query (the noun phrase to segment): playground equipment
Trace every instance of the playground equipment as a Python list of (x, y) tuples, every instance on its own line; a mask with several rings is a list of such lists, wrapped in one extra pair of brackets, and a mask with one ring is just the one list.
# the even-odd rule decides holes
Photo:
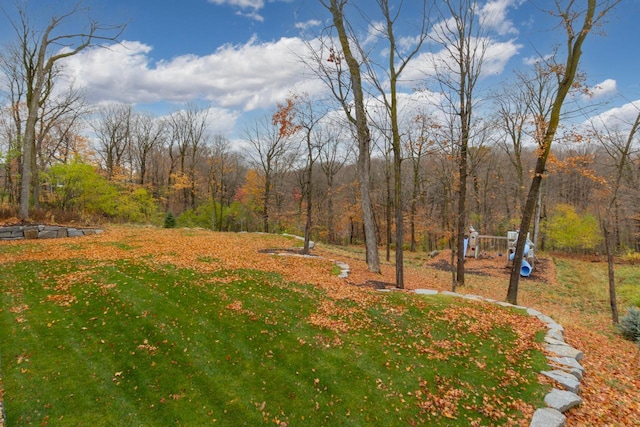
[[(518, 231), (509, 231), (506, 238), (503, 236), (489, 236), (481, 235), (470, 225), (467, 236), (464, 241), (464, 257), (470, 257), (477, 258), (481, 252), (481, 246), (487, 251), (498, 250), (499, 256), (503, 256), (501, 251), (505, 249), (504, 245), (506, 240), (507, 261), (507, 265), (514, 261), (515, 251), (519, 233)], [(527, 234), (522, 263), (520, 267), (520, 275), (524, 277), (529, 277), (533, 269), (535, 260), (534, 251), (535, 246)]]
[(473, 226), (470, 225), (467, 238), (465, 238), (464, 247), (465, 250), (464, 255), (466, 257), (470, 257), (477, 258), (479, 251), (479, 233), (475, 230)]
[[(529, 234), (527, 234), (527, 239), (525, 244), (522, 263), (520, 269), (520, 276), (527, 277), (531, 274), (535, 257), (534, 256), (534, 243), (530, 239)], [(519, 236), (519, 231), (510, 231), (507, 233), (508, 245), (508, 259), (510, 263), (514, 260), (516, 247)]]

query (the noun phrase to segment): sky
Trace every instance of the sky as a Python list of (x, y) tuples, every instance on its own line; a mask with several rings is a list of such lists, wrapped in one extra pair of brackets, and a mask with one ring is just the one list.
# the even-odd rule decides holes
[[(65, 74), (85, 95), (90, 104), (121, 102), (133, 105), (135, 109), (162, 116), (194, 103), (210, 108), (210, 131), (232, 139), (238, 137), (251, 121), (262, 115), (269, 114), (293, 92), (322, 96), (327, 89), (300, 59), (306, 48), (306, 42), (314, 40), (330, 23), (330, 16), (317, 0), (84, 0), (81, 5), (88, 6), (92, 18), (102, 24), (127, 24), (118, 44), (113, 43), (85, 50), (65, 61)], [(623, 0), (610, 14), (603, 28), (589, 35), (583, 49), (581, 69), (587, 75), (587, 84), (593, 88), (593, 100), (602, 103), (597, 112), (606, 118), (632, 114), (640, 104), (640, 24), (640, 0)], [(481, 1), (491, 43), (483, 70), (482, 88), (487, 91), (495, 89), (513, 76), (514, 70), (527, 70), (534, 58), (551, 54), (555, 45), (565, 41), (563, 32), (552, 17), (542, 10), (553, 3), (549, 0), (492, 0)], [(40, 28), (53, 16), (70, 11), (78, 0), (28, 0), (29, 20)], [(349, 9), (356, 30), (365, 40), (376, 33), (372, 29), (379, 19), (375, 0), (351, 0), (359, 9)], [(435, 54), (432, 46), (426, 46), (425, 53), (417, 57), (403, 75), (408, 80), (402, 89), (406, 97), (414, 96), (413, 91), (425, 77), (426, 61)], [(410, 9), (418, 4), (417, 0), (405, 0), (398, 27), (402, 42), (410, 42), (419, 29), (419, 11)], [(0, 0), (0, 46), (4, 46), (16, 38), (8, 18), (15, 19), (14, 0)], [(367, 47), (380, 61), (385, 59), (384, 48), (372, 38)], [(79, 24), (86, 21), (86, 15), (76, 14), (68, 29), (77, 29)]]

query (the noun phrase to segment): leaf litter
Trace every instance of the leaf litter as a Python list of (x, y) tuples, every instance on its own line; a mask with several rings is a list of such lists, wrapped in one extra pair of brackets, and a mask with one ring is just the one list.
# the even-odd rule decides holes
[[(28, 246), (18, 254), (7, 251), (0, 252), (0, 262), (61, 260), (81, 258), (87, 261), (86, 269), (56, 278), (48, 299), (63, 306), (74, 304), (74, 299), (66, 291), (72, 286), (81, 286), (92, 281), (91, 266), (104, 266), (125, 258), (129, 262), (151, 262), (159, 266), (169, 264), (206, 273), (225, 272), (226, 277), (215, 277), (231, 283), (242, 278), (226, 272), (252, 268), (280, 274), (286, 280), (319, 286), (331, 296), (309, 320), (313, 324), (337, 331), (353, 330), (366, 327), (366, 317), (361, 314), (370, 307), (383, 305), (380, 295), (361, 285), (368, 283), (393, 283), (395, 272), (392, 265), (383, 265), (381, 274), (368, 273), (361, 258), (340, 250), (329, 250), (321, 247), (315, 252), (320, 257), (275, 256), (259, 252), (267, 247), (291, 245), (291, 239), (275, 236), (253, 239), (244, 234), (214, 233), (203, 231), (136, 229), (125, 227), (113, 227), (103, 234), (83, 237), (72, 250), (60, 243), (60, 239), (42, 240)], [(581, 362), (587, 371), (581, 389), (583, 404), (567, 413), (567, 425), (640, 425), (640, 352), (637, 346), (618, 337), (605, 316), (585, 315), (562, 301), (547, 299), (543, 290), (526, 287), (526, 281), (520, 292), (519, 303), (539, 310), (555, 318), (564, 326), (567, 343), (582, 350), (586, 356)], [(480, 335), (494, 327), (509, 326), (517, 335), (515, 348), (506, 356), (508, 360), (515, 360), (531, 348), (540, 348), (533, 340), (541, 325), (487, 304), (477, 303), (478, 307), (458, 306), (443, 311), (441, 315), (461, 327)], [(509, 277), (502, 258), (468, 260), (469, 270), (483, 273), (474, 276), (470, 274), (463, 292), (503, 301)], [(445, 251), (433, 260), (424, 259), (405, 267), (405, 288), (409, 290), (423, 288), (450, 291), (451, 274), (441, 267), (448, 257)], [(418, 401), (425, 413), (436, 410), (448, 417), (455, 417), (457, 400), (473, 389), (461, 382), (438, 384), (438, 395), (429, 394), (424, 387), (411, 393)], [(435, 348), (427, 348), (415, 342), (410, 345), (417, 353), (428, 352), (433, 357), (448, 357), (451, 352), (464, 351), (464, 343), (454, 338), (439, 341)], [(517, 399), (507, 402), (493, 402), (485, 395), (482, 407), (488, 417), (501, 417), (503, 405), (514, 407), (530, 415), (533, 409), (524, 407)], [(536, 279), (545, 286), (558, 287), (553, 264), (549, 259), (544, 259)], [(336, 258), (349, 264), (351, 271), (348, 279), (341, 279), (331, 273)], [(15, 291), (15, 305), (8, 311), (18, 314), (30, 309)], [(157, 349), (144, 341), (138, 349), (153, 354)], [(247, 311), (232, 300), (227, 306), (228, 310)], [(510, 377), (507, 369), (503, 374), (504, 384), (522, 380)], [(470, 362), (482, 369), (484, 361), (471, 357)], [(340, 304), (341, 300), (358, 302), (352, 306)], [(341, 345), (338, 339), (329, 345)], [(395, 307), (384, 307), (390, 313)], [(126, 247), (117, 243), (127, 241)], [(114, 381), (121, 379), (117, 372)], [(540, 382), (547, 381), (539, 375)], [(5, 242), (9, 245), (20, 242)]]

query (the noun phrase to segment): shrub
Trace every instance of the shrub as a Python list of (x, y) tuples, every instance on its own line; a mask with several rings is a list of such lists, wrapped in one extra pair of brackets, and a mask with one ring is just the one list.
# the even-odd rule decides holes
[(624, 338), (630, 340), (640, 342), (640, 308), (631, 306), (627, 311), (627, 314), (620, 319), (619, 328), (621, 333)]
[(176, 220), (172, 213), (170, 212), (168, 212), (165, 217), (164, 224), (164, 228), (174, 228), (176, 225)]
[(563, 204), (556, 206), (556, 211), (546, 223), (546, 230), (547, 242), (552, 249), (562, 250), (566, 250), (574, 252), (585, 251), (591, 251), (601, 243), (602, 238), (598, 221), (593, 215), (587, 213), (583, 215), (577, 213), (574, 206)]
[(193, 209), (188, 209), (183, 212), (177, 217), (176, 222), (180, 227), (193, 228), (200, 227), (204, 228), (208, 228), (210, 223), (210, 219), (200, 214), (199, 210), (197, 211)]

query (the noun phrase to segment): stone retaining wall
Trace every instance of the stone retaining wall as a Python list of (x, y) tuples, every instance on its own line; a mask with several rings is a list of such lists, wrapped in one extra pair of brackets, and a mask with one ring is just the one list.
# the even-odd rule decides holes
[(103, 233), (103, 229), (91, 228), (82, 228), (62, 226), (36, 225), (16, 225), (0, 227), (0, 240), (42, 239), (55, 238), (76, 237)]

